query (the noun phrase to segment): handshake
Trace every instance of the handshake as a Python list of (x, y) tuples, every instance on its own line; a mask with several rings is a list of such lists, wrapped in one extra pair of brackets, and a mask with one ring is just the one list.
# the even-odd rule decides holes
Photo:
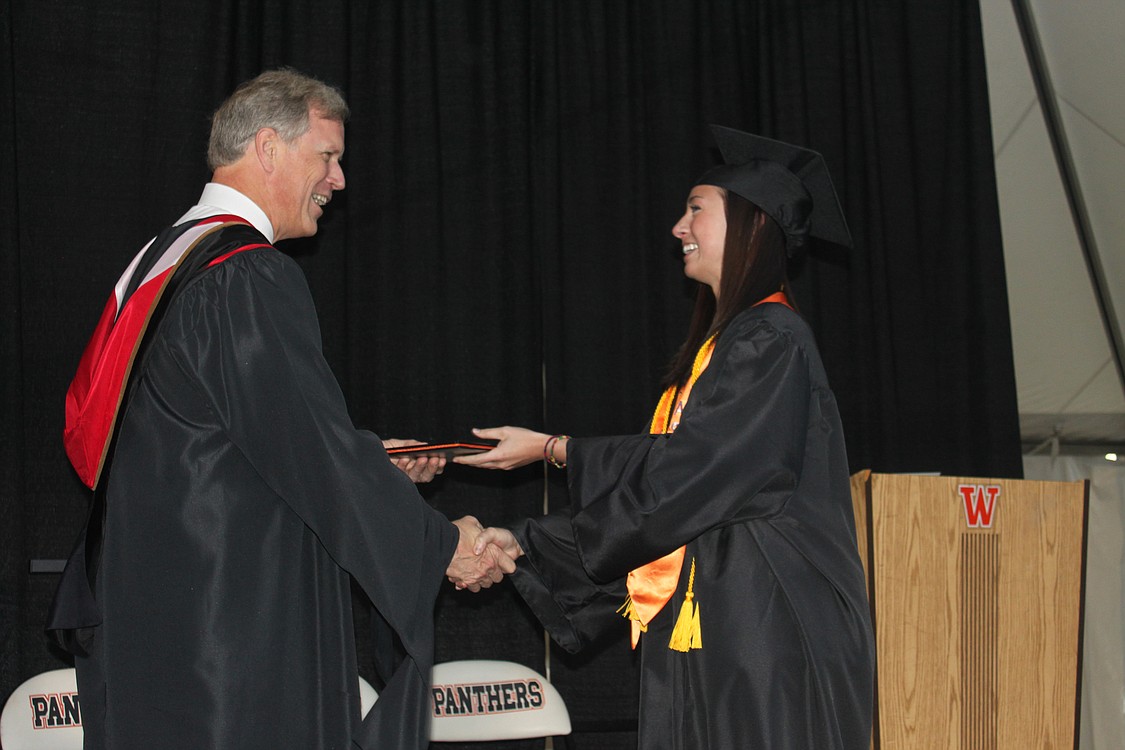
[(517, 559), (524, 553), (511, 531), (501, 528), (484, 528), (475, 517), (468, 515), (454, 522), (460, 533), (459, 543), (446, 572), (448, 578), (458, 590), (465, 589), (476, 592), (502, 580), (503, 576), (515, 572)]
[[(504, 575), (515, 571), (517, 559), (524, 553), (511, 531), (501, 528), (484, 528), (474, 516), (466, 516), (454, 522), (460, 533), (457, 549), (446, 571), (447, 578), (458, 588), (476, 592), (502, 580)], [(501, 441), (494, 449), (478, 455), (456, 457), (453, 462), (474, 466), (509, 469), (529, 464), (547, 453), (543, 451), (544, 439), (551, 437), (522, 428), (504, 427), (472, 430), (477, 437)], [(390, 461), (416, 483), (427, 483), (443, 472), (447, 459), (438, 456), (426, 457), (392, 456)], [(389, 439), (382, 442), (388, 448), (421, 444), (416, 440)]]

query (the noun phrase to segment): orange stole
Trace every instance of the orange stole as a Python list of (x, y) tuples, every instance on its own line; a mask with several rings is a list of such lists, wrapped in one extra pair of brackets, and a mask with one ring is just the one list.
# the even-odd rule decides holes
[[(667, 555), (630, 572), (627, 578), (628, 597), (619, 610), (631, 623), (631, 645), (635, 648), (642, 632), (647, 632), (648, 625), (667, 603), (675, 592), (686, 553), (686, 546), (682, 546)], [(716, 335), (711, 335), (697, 352), (689, 379), (681, 390), (673, 385), (665, 391), (656, 408), (650, 427), (651, 434), (670, 434), (676, 429), (695, 382), (710, 362), (714, 349)], [(695, 571), (695, 560), (693, 559), (688, 589), (669, 644), (670, 649), (687, 652), (690, 648), (702, 648), (698, 604), (694, 602), (693, 588)], [(790, 306), (784, 292), (777, 292), (759, 301), (754, 306), (774, 302)]]

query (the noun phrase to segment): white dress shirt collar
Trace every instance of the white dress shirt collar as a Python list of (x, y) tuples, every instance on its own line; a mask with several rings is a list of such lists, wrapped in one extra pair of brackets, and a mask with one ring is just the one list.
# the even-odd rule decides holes
[(271, 244), (274, 242), (274, 230), (267, 216), (257, 204), (238, 190), (219, 183), (209, 182), (204, 188), (197, 205), (193, 207), (175, 223), (180, 224), (188, 221), (201, 219), (219, 214), (229, 213), (243, 218), (266, 237)]

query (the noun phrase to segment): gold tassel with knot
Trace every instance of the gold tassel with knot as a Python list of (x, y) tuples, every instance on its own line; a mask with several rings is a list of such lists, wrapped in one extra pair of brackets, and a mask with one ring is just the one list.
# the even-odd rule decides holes
[(695, 571), (695, 558), (693, 557), (689, 578), (688, 588), (670, 639), (669, 649), (683, 652), (702, 648), (699, 606), (694, 600), (693, 590)]

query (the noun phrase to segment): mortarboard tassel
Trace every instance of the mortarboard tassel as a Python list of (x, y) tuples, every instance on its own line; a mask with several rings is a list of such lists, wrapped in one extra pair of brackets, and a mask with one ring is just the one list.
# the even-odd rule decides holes
[(691, 649), (702, 649), (699, 605), (695, 603), (693, 590), (695, 570), (695, 560), (693, 556), (691, 571), (689, 575), (689, 585), (669, 642), (669, 649), (687, 653)]

